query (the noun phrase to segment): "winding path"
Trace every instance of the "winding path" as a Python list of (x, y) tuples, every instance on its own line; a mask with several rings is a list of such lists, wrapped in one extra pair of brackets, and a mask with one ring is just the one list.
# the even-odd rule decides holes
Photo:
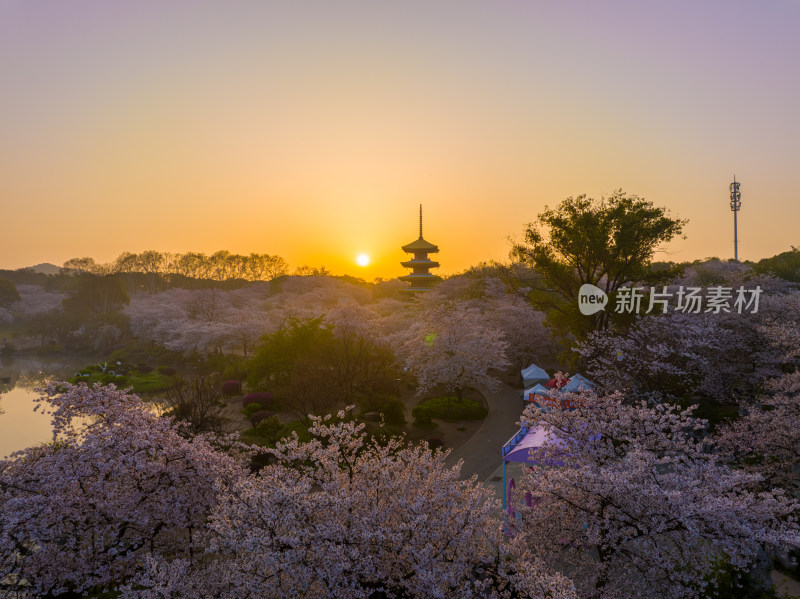
[(492, 393), (483, 392), (488, 404), (488, 414), (479, 430), (465, 443), (453, 451), (445, 462), (451, 467), (461, 458), (464, 462), (461, 473), (463, 479), (476, 474), (479, 482), (487, 482), (502, 464), (501, 459), (501, 446), (520, 429), (518, 423), (522, 412), (523, 406), (519, 389), (504, 385), (498, 392)]

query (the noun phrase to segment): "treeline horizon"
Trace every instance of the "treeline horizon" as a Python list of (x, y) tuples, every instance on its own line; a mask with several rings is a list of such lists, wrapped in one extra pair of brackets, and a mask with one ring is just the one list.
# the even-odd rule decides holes
[[(250, 281), (268, 281), (289, 273), (289, 267), (285, 259), (277, 255), (254, 253), (246, 255), (232, 253), (226, 250), (220, 250), (210, 255), (198, 252), (175, 253), (148, 250), (138, 253), (125, 251), (110, 263), (97, 263), (92, 257), (79, 257), (70, 259), (63, 263), (61, 269), (64, 274), (73, 274), (88, 273), (98, 275), (143, 273), (144, 274), (178, 275), (186, 278), (225, 281), (234, 279)], [(308, 267), (300, 267), (309, 270), (315, 270)]]
[[(303, 265), (291, 272), (285, 259), (277, 255), (251, 253), (247, 255), (232, 253), (226, 250), (221, 250), (209, 255), (197, 252), (175, 253), (147, 250), (139, 253), (125, 251), (112, 262), (102, 264), (89, 257), (73, 258), (64, 262), (61, 268), (63, 274), (77, 274), (83, 272), (99, 275), (114, 274), (147, 274), (178, 275), (191, 279), (217, 281), (241, 280), (250, 281), (268, 281), (285, 275), (308, 276), (332, 276), (325, 266), (315, 267)], [(744, 260), (738, 261), (753, 268), (757, 274), (768, 274), (800, 284), (800, 246), (791, 245), (789, 250), (756, 261)], [(731, 258), (726, 259), (712, 256), (683, 262), (655, 261), (650, 264), (652, 268), (658, 269), (668, 265), (684, 267), (712, 262), (736, 262)], [(498, 261), (478, 263), (450, 276), (456, 276), (487, 267), (500, 265)], [(360, 278), (344, 274), (345, 278)], [(384, 280), (379, 277), (376, 281)]]
[[(43, 284), (45, 279), (58, 275), (73, 275), (89, 274), (97, 276), (118, 275), (145, 275), (144, 280), (152, 281), (159, 278), (167, 285), (190, 281), (216, 283), (241, 281), (254, 282), (267, 282), (284, 276), (331, 276), (356, 281), (367, 282), (362, 278), (351, 275), (333, 275), (325, 266), (313, 267), (305, 265), (297, 267), (292, 273), (286, 260), (278, 255), (252, 253), (245, 255), (222, 250), (209, 254), (198, 252), (175, 253), (147, 250), (140, 253), (124, 251), (115, 260), (105, 263), (96, 262), (93, 257), (78, 257), (69, 259), (62, 264), (58, 273), (45, 273), (33, 270), (35, 266), (12, 269), (0, 269), (0, 276), (18, 283)], [(757, 261), (741, 260), (741, 264), (749, 266), (758, 274), (769, 274), (791, 282), (800, 283), (800, 247), (792, 245), (790, 250)], [(660, 269), (666, 266), (681, 266), (685, 267), (713, 262), (734, 262), (734, 260), (715, 257), (709, 257), (685, 262), (653, 261), (651, 268)], [(462, 272), (439, 278), (447, 278), (481, 270), (501, 266), (501, 262), (493, 261), (470, 266)], [(388, 280), (379, 277), (374, 280), (378, 282)]]

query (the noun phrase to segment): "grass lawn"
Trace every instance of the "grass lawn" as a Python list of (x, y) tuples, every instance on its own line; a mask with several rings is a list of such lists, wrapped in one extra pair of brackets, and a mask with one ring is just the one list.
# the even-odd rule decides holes
[(114, 375), (104, 372), (87, 372), (83, 370), (76, 376), (71, 377), (66, 381), (73, 384), (84, 382), (91, 386), (97, 383), (104, 385), (113, 383), (118, 388), (132, 387), (135, 394), (146, 394), (169, 389), (175, 385), (176, 377), (160, 373), (155, 370), (145, 373), (133, 371), (126, 375)]

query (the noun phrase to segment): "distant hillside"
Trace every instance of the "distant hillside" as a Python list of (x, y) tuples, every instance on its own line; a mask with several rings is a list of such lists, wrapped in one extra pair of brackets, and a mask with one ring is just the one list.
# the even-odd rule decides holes
[(61, 271), (60, 267), (50, 263), (43, 263), (28, 267), (19, 270), (30, 271), (47, 275), (53, 275), (57, 274)]

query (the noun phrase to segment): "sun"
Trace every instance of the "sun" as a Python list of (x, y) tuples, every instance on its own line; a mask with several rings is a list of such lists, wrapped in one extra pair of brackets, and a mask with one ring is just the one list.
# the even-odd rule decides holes
[(356, 258), (356, 262), (359, 266), (364, 267), (368, 266), (370, 262), (370, 256), (364, 253), (360, 253)]

